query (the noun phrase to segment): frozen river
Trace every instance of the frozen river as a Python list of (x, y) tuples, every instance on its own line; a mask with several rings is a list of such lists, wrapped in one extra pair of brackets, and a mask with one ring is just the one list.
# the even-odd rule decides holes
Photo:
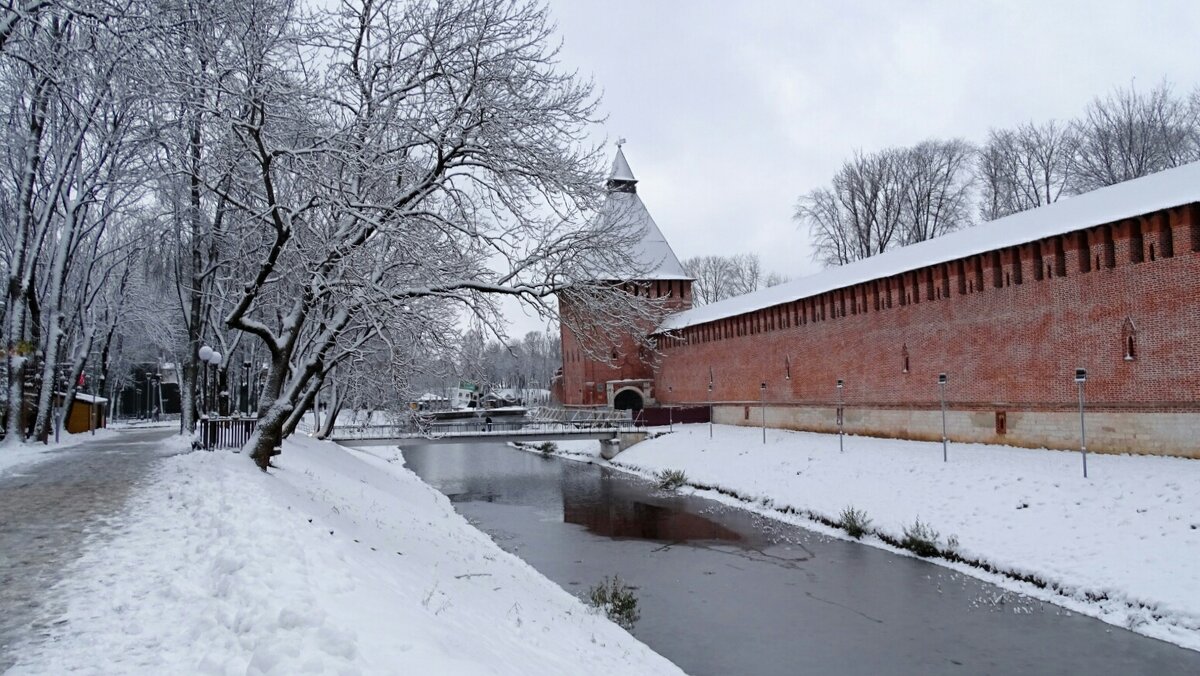
[(513, 450), (504, 445), (418, 447), (404, 451), (407, 465), (453, 500), (457, 509), (506, 548), (575, 595), (614, 573), (637, 588), (641, 618), (632, 633), (691, 674), (1155, 674), (1200, 674), (1200, 654), (1149, 638), (1008, 591), (924, 561), (824, 536), (707, 500), (661, 492), (648, 483), (605, 468)]

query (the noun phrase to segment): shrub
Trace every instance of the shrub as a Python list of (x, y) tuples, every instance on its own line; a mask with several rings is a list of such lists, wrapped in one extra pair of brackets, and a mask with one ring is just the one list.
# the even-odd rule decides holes
[(939, 552), (937, 544), (939, 533), (918, 519), (912, 525), (904, 528), (904, 536), (901, 542), (901, 546), (912, 551), (919, 556), (924, 557), (936, 556)]
[(611, 579), (606, 576), (602, 582), (590, 588), (584, 600), (589, 605), (604, 612), (609, 619), (629, 631), (640, 617), (637, 607), (638, 602), (632, 588), (621, 581), (619, 577), (614, 575)]
[(851, 506), (848, 506), (842, 510), (838, 524), (853, 538), (858, 539), (870, 532), (871, 519), (866, 515), (865, 511), (857, 509)]
[(655, 475), (658, 482), (658, 487), (665, 490), (673, 490), (687, 483), (687, 478), (684, 470), (670, 469), (660, 471)]
[(540, 444), (535, 447), (544, 454), (548, 455), (557, 451), (558, 449), (557, 445), (553, 442), (546, 441)]

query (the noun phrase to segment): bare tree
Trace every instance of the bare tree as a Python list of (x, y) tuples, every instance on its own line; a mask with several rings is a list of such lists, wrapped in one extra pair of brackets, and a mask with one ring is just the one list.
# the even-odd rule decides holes
[(1074, 190), (1083, 192), (1133, 179), (1200, 159), (1200, 108), (1195, 103), (1175, 94), (1170, 84), (1164, 82), (1147, 92), (1139, 92), (1133, 84), (1128, 88), (1119, 88), (1104, 98), (1097, 97), (1088, 107), (1083, 117), (1073, 125), (1078, 138), (1075, 155)]
[(1077, 139), (1074, 127), (1051, 121), (1041, 125), (1030, 122), (1012, 129), (990, 130), (987, 141), (979, 151), (976, 162), (980, 188), (979, 216), (986, 221), (1052, 203), (1072, 190)]
[(928, 240), (970, 225), (971, 190), (974, 182), (971, 163), (975, 152), (971, 145), (961, 139), (925, 141), (899, 154), (900, 167), (896, 176), (901, 183), (902, 194), (901, 229), (897, 244), (902, 246)]
[[(231, 183), (209, 187), (232, 206), (226, 227), (230, 277), (243, 280), (224, 323), (259, 339), (269, 354), (258, 427), (248, 446), (256, 462), (265, 468), (295, 415), (338, 363), (356, 353), (360, 343), (424, 315), (409, 308), (424, 301), (455, 305), (493, 326), (499, 316), (496, 295), (516, 296), (547, 312), (556, 292), (629, 305), (618, 284), (586, 283), (596, 269), (619, 270), (633, 238), (615, 221), (582, 219), (598, 202), (597, 150), (579, 146), (595, 105), (590, 85), (558, 70), (544, 7), (498, 0), (430, 5), (402, 2), (346, 3), (309, 21), (296, 21), (294, 6), (262, 1), (252, 27), (237, 38), (245, 61), (224, 85), (240, 111), (232, 120)], [(609, 312), (588, 313), (602, 322)]]
[[(132, 249), (133, 236), (112, 236), (114, 224), (137, 219), (134, 205), (141, 197), (140, 154), (145, 142), (144, 92), (131, 85), (128, 76), (137, 23), (131, 16), (88, 12), (81, 2), (68, 7), (41, 5), (36, 20), (14, 22), (0, 62), (1, 88), (9, 108), (5, 170), (0, 182), (2, 218), (13, 227), (5, 230), (4, 243), (8, 286), (3, 308), (6, 349), (5, 441), (19, 442), (28, 428), (43, 440), (47, 436), (60, 365), (65, 360), (75, 377), (88, 362), (99, 319), (112, 320), (112, 316), (95, 312), (93, 306), (107, 279), (123, 266)], [(33, 413), (32, 425), (24, 429), (24, 412)], [(26, 400), (27, 381), (36, 395)]]
[(781, 273), (772, 271), (766, 275), (763, 281), (763, 287), (766, 288), (777, 286), (791, 281), (790, 277)]
[(692, 291), (694, 304), (698, 306), (712, 303), (753, 292), (763, 285), (763, 276), (761, 262), (757, 254), (746, 254), (698, 256), (690, 258), (682, 262), (684, 268), (693, 279)]
[(902, 238), (905, 196), (899, 174), (903, 161), (903, 150), (889, 149), (873, 154), (856, 153), (834, 176), (831, 187), (815, 189), (799, 199), (794, 216), (798, 223), (809, 227), (814, 247), (814, 258), (828, 265), (838, 265), (860, 260), (887, 250)]

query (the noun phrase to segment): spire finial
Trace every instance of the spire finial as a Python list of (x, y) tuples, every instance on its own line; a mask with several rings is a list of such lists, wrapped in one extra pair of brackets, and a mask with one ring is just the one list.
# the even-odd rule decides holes
[(619, 137), (616, 143), (616, 144), (619, 150), (626, 143), (626, 139), (623, 137)]
[(626, 142), (623, 137), (618, 139), (616, 152), (606, 186), (610, 192), (636, 192), (635, 186), (637, 182), (626, 160), (621, 146)]

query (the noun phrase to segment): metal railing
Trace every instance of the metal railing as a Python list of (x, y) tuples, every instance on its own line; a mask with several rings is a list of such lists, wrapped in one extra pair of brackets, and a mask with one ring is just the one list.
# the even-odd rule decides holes
[(223, 449), (233, 449), (243, 447), (253, 434), (257, 424), (257, 418), (225, 417), (203, 417), (198, 421), (197, 432), (200, 446), (206, 450)]
[(538, 407), (530, 410), (529, 418), (543, 422), (566, 423), (578, 426), (585, 425), (632, 425), (634, 421), (631, 410), (596, 409), (572, 409), (552, 407)]
[(485, 437), (489, 435), (499, 436), (514, 433), (553, 433), (558, 434), (574, 432), (613, 432), (633, 429), (633, 421), (627, 418), (623, 420), (551, 421), (524, 419), (495, 421), (491, 422), (476, 420), (446, 423), (358, 426), (335, 428), (330, 438), (336, 440), (400, 439), (409, 438), (435, 439), (457, 437)]

